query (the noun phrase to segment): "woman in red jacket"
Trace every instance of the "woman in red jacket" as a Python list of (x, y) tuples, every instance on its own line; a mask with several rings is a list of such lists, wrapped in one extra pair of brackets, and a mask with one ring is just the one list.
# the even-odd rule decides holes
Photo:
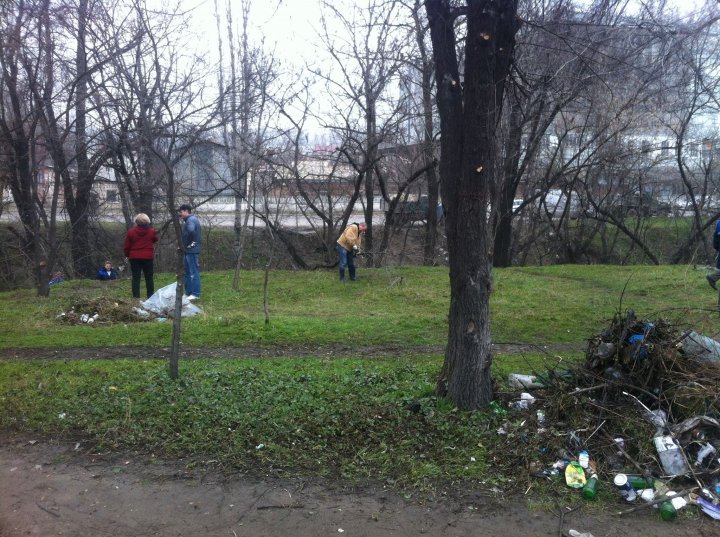
[(139, 213), (135, 218), (136, 225), (128, 231), (124, 241), (124, 254), (129, 260), (131, 268), (132, 278), (132, 292), (134, 298), (140, 298), (140, 281), (141, 273), (143, 273), (146, 285), (147, 297), (150, 298), (154, 292), (153, 267), (153, 263), (155, 244), (158, 240), (158, 236), (155, 229), (150, 226), (150, 219), (145, 213)]

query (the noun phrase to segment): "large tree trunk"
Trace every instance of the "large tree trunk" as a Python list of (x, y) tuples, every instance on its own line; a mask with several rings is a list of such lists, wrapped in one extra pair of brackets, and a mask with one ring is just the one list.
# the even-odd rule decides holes
[(491, 288), (491, 268), (489, 252), (488, 228), (489, 184), (494, 179), (497, 122), (502, 105), (504, 87), (513, 54), (518, 23), (516, 18), (517, 0), (494, 2), (490, 0), (468, 1), (464, 85), (459, 79), (453, 20), (455, 13), (446, 0), (428, 0), (426, 4), (436, 65), (437, 97), (441, 123), (441, 156), (440, 171), (442, 196), (446, 207), (446, 222), (450, 267), (451, 300), (449, 316), (449, 331), (444, 363), (438, 381), (438, 392), (452, 400), (461, 409), (477, 409), (492, 401), (491, 348), (489, 317), (489, 300)]

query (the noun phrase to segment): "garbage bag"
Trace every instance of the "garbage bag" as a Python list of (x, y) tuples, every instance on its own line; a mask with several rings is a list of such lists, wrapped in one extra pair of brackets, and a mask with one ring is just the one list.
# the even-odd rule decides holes
[[(149, 312), (172, 317), (174, 313), (176, 290), (176, 282), (157, 290), (152, 296), (142, 303), (143, 309)], [(186, 296), (182, 296), (182, 304), (181, 317), (190, 317), (202, 312), (202, 309), (188, 300)]]
[(709, 361), (716, 361), (720, 360), (720, 343), (709, 337), (700, 334), (694, 331), (690, 331), (680, 343), (680, 348), (684, 354), (694, 356)]

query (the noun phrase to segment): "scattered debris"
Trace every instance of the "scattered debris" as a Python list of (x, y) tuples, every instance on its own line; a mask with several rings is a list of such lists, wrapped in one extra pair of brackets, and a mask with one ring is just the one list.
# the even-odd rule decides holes
[(580, 490), (585, 498), (594, 499), (596, 491), (586, 491), (589, 482), (598, 476), (593, 485), (615, 489), (619, 501), (637, 505), (626, 513), (645, 507), (656, 507), (663, 520), (674, 519), (678, 510), (692, 504), (712, 518), (720, 518), (720, 342), (693, 331), (682, 331), (663, 319), (652, 321), (637, 319), (632, 310), (623, 315), (616, 315), (606, 330), (590, 339), (584, 362), (566, 370), (530, 375), (511, 374), (507, 383), (522, 390), (533, 389), (534, 412), (527, 411), (532, 406), (524, 393), (518, 402), (516, 393), (505, 403), (511, 410), (501, 427), (503, 432), (495, 448), (495, 463), (509, 467), (523, 460), (529, 476), (551, 479), (562, 474), (568, 487)]

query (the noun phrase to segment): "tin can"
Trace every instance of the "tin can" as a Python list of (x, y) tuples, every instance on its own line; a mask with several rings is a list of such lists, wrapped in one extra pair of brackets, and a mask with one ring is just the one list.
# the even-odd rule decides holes
[(637, 499), (637, 494), (635, 489), (628, 479), (627, 475), (621, 473), (615, 475), (614, 479), (614, 483), (617, 488), (624, 499), (629, 502), (633, 502)]

